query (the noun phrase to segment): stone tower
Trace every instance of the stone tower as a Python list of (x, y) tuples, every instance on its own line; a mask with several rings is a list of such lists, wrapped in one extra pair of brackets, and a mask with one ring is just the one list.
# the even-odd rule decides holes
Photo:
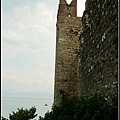
[(79, 39), (80, 34), (82, 31), (82, 26), (81, 17), (77, 17), (77, 0), (73, 0), (70, 4), (67, 4), (66, 0), (60, 0), (59, 2), (59, 6), (58, 10), (56, 28), (56, 54), (55, 73), (55, 77), (54, 96), (54, 103), (55, 105), (59, 104), (60, 100), (60, 96), (59, 91), (62, 90), (69, 94), (71, 96), (79, 96), (80, 94), (80, 82), (79, 67), (80, 63), (79, 62), (79, 46), (80, 48)]

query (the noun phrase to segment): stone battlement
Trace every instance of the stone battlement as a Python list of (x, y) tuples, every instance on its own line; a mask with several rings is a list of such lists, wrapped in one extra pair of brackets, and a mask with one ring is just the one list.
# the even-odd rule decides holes
[(56, 55), (55, 72), (55, 76), (54, 99), (54, 104), (59, 104), (60, 100), (60, 95), (58, 91), (63, 90), (68, 93), (72, 96), (78, 96), (88, 94), (90, 95), (96, 93), (96, 92), (103, 93), (110, 95), (115, 94), (117, 95), (118, 69), (118, 12), (118, 1), (104, 0), (86, 0), (85, 6), (85, 10), (82, 17), (77, 17), (77, 0), (74, 0), (68, 5), (65, 0), (60, 0), (57, 17), (56, 32)]

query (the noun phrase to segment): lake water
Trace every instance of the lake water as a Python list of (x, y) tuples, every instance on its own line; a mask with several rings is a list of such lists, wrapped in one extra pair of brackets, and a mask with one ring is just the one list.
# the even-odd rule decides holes
[[(51, 111), (51, 110), (53, 103), (53, 98), (51, 97), (10, 97), (4, 96), (2, 97), (2, 101), (1, 106), (2, 104), (1, 112), (1, 116), (3, 116), (7, 118), (9, 118), (9, 114), (12, 114), (12, 111), (16, 112), (18, 111), (17, 108), (22, 108), (22, 106), (24, 110), (25, 108), (29, 109), (34, 106), (36, 107), (37, 111), (36, 113), (38, 114), (36, 118), (37, 118), (36, 120), (38, 119), (39, 116), (44, 116), (44, 115), (47, 111)], [(44, 105), (47, 104), (47, 106)]]

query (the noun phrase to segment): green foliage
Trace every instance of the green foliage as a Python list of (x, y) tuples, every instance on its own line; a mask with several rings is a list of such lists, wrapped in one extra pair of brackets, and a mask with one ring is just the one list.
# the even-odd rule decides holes
[[(52, 108), (52, 110), (47, 112), (44, 117), (39, 116), (39, 120), (117, 120), (118, 118), (118, 101), (117, 96), (112, 96), (112, 100), (110, 102), (105, 99), (107, 96), (99, 94), (97, 94), (90, 96), (83, 96), (79, 98), (75, 97), (72, 98), (63, 91), (60, 91), (61, 97), (61, 103), (57, 106), (53, 105)], [(19, 109), (18, 110), (17, 112), (13, 112), (13, 114), (10, 114), (9, 117), (10, 120), (30, 120), (36, 117), (37, 115), (36, 113), (35, 115), (36, 109), (37, 108), (33, 107), (30, 110), (26, 109), (24, 110), (23, 108)], [(2, 117), (2, 120), (9, 120), (7, 119)]]
[(9, 120), (3, 117), (1, 117), (1, 120)]
[[(12, 120), (30, 120), (36, 117), (38, 115), (34, 113), (36, 113), (36, 109), (37, 108), (33, 107), (28, 110), (29, 109), (22, 109), (24, 108), (19, 109), (19, 107), (17, 112), (14, 112), (13, 110), (12, 114), (9, 114), (9, 119)], [(2, 117), (2, 120), (9, 120), (7, 119)]]
[(45, 117), (40, 120), (117, 120), (117, 110), (118, 112), (117, 103), (117, 97), (115, 96), (113, 96), (113, 99), (111, 104), (107, 101), (105, 100), (105, 96), (100, 94), (96, 94), (92, 96), (83, 96), (79, 98), (72, 98), (65, 96), (65, 94), (62, 90), (61, 95), (62, 93), (62, 98), (61, 102), (59, 106), (53, 106), (51, 112), (47, 112), (45, 115)]

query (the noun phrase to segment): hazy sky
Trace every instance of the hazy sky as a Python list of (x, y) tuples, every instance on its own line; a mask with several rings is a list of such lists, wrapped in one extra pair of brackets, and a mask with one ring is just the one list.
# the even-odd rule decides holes
[[(6, 94), (13, 94), (17, 93), (18, 95), (21, 93), (26, 93), (37, 94), (39, 93), (40, 95), (44, 94), (48, 95), (53, 96), (54, 92), (54, 82), (55, 60), (56, 38), (56, 18), (59, 1), (60, 0), (2, 0), (2, 91), (3, 95)], [(87, 0), (78, 0), (78, 16), (82, 16), (85, 6), (85, 1)], [(69, 3), (73, 0), (65, 0)]]

